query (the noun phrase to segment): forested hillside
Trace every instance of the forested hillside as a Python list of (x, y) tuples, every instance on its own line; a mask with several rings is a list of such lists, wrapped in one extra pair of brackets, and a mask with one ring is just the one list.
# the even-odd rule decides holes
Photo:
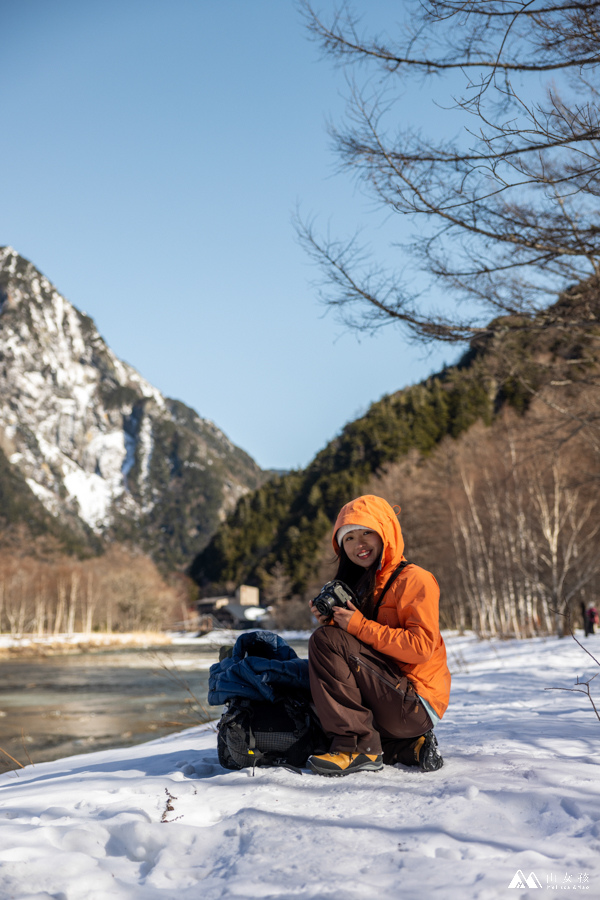
[(269, 481), (259, 489), (243, 498), (207, 548), (193, 563), (191, 575), (201, 583), (208, 581), (222, 583), (243, 581), (262, 584), (266, 574), (278, 560), (283, 562), (297, 592), (303, 590), (314, 571), (316, 555), (322, 539), (341, 505), (359, 492), (371, 475), (414, 449), (426, 455), (447, 435), (457, 436), (478, 420), (491, 421), (494, 394), (480, 366), (475, 363), (465, 369), (453, 369), (373, 404), (365, 416), (346, 426), (340, 435), (318, 454), (306, 470), (287, 474)]
[[(410, 557), (434, 569), (445, 586), (444, 609), (447, 624), (474, 625), (484, 631), (529, 631), (557, 625), (551, 613), (552, 602), (574, 601), (596, 577), (587, 564), (586, 573), (573, 569), (574, 556), (585, 557), (581, 527), (577, 549), (573, 528), (568, 538), (565, 521), (586, 518), (586, 548), (598, 517), (598, 509), (579, 514), (576, 506), (589, 498), (587, 486), (600, 474), (600, 457), (596, 456), (598, 329), (599, 296), (593, 284), (561, 297), (556, 305), (539, 316), (538, 327), (521, 332), (513, 319), (503, 335), (494, 322), (494, 335), (479, 340), (457, 365), (373, 404), (365, 416), (349, 424), (306, 468), (273, 480), (244, 497), (191, 567), (191, 576), (208, 591), (242, 581), (268, 587), (277, 563), (290, 581), (290, 594), (310, 594), (322, 579), (324, 559), (332, 556), (327, 537), (340, 506), (368, 489), (402, 505)], [(485, 593), (497, 591), (499, 555), (504, 554), (505, 582), (516, 597), (518, 578), (527, 580), (528, 608), (520, 614), (487, 600), (489, 613), (478, 611)], [(537, 505), (548, 506), (545, 523), (542, 510), (530, 532), (546, 529), (550, 564), (543, 561), (544, 547), (538, 547), (531, 573), (523, 575), (533, 553), (531, 540), (517, 524)], [(516, 523), (501, 514), (499, 502), (507, 502), (511, 489), (522, 508)], [(497, 501), (495, 511), (481, 494), (483, 481), (491, 492), (492, 480)], [(553, 526), (552, 495), (569, 508), (560, 510)], [(509, 534), (509, 546), (498, 549), (499, 534)], [(537, 496), (531, 493), (534, 476), (539, 480)], [(495, 514), (495, 533), (485, 532)], [(547, 597), (535, 611), (534, 597)], [(571, 541), (571, 550), (559, 547), (560, 541)], [(465, 520), (464, 503), (471, 511)]]

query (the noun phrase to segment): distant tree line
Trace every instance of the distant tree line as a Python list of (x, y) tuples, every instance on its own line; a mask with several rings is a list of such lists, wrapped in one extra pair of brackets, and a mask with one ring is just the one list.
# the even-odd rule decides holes
[(396, 464), (373, 480), (369, 488), (403, 504), (401, 518), (407, 541), (406, 557), (434, 571), (441, 585), (441, 618), (446, 628), (471, 628), (483, 636), (528, 636), (550, 633), (563, 634), (581, 625), (580, 605), (596, 600), (600, 591), (600, 556), (597, 551), (600, 535), (600, 500), (597, 451), (582, 434), (565, 443), (561, 440), (562, 418), (540, 403), (535, 405), (523, 419), (507, 408), (490, 429), (476, 428), (458, 442), (446, 441), (432, 460), (419, 459)]
[(84, 634), (162, 630), (185, 617), (189, 602), (189, 591), (185, 578), (168, 585), (148, 556), (128, 552), (121, 548), (112, 548), (104, 556), (82, 561), (66, 557), (43, 560), (33, 557), (24, 557), (5, 550), (0, 552), (0, 632), (15, 635), (56, 636), (66, 634)]

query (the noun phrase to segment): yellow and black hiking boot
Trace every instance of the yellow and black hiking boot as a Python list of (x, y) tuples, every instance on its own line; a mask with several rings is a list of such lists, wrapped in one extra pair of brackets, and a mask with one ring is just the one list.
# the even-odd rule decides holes
[(423, 772), (435, 771), (439, 769), (443, 766), (443, 759), (439, 751), (437, 740), (432, 729), (425, 734), (419, 737), (411, 747), (414, 755), (414, 761), (412, 764), (418, 766)]
[(310, 756), (308, 760), (308, 766), (316, 774), (328, 776), (342, 776), (361, 771), (377, 771), (383, 768), (382, 754), (373, 755), (360, 752), (330, 752), (323, 754)]

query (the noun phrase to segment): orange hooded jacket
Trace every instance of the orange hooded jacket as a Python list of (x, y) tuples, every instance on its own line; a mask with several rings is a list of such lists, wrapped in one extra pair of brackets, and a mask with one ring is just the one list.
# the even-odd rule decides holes
[[(445, 645), (439, 630), (439, 586), (433, 575), (415, 564), (408, 564), (389, 588), (377, 613), (377, 621), (368, 620), (358, 609), (349, 621), (348, 632), (365, 644), (394, 659), (414, 686), (418, 694), (426, 700), (441, 717), (448, 706), (451, 678), (447, 663)], [(359, 525), (377, 532), (383, 542), (381, 564), (377, 573), (374, 598), (376, 603), (388, 579), (404, 557), (404, 541), (397, 515), (387, 501), (374, 495), (365, 495), (345, 505), (338, 515), (333, 534), (333, 544), (336, 555), (341, 554), (336, 538), (337, 532), (345, 524)]]

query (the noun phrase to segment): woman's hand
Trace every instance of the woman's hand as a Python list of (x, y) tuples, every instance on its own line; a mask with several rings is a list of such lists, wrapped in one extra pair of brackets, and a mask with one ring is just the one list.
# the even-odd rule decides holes
[(316, 619), (319, 625), (324, 626), (322, 625), (333, 624), (333, 622), (329, 617), (323, 616), (319, 613), (311, 600), (309, 605), (311, 612)]
[(333, 616), (330, 618), (321, 615), (316, 609), (312, 601), (310, 601), (310, 608), (312, 613), (315, 617), (320, 625), (336, 625), (346, 631), (351, 617), (356, 608), (352, 602), (348, 600), (348, 609), (336, 606), (333, 609)]
[(333, 608), (333, 620), (335, 624), (343, 630), (347, 631), (349, 622), (354, 612), (357, 608), (351, 601), (347, 601), (347, 608), (337, 606)]

